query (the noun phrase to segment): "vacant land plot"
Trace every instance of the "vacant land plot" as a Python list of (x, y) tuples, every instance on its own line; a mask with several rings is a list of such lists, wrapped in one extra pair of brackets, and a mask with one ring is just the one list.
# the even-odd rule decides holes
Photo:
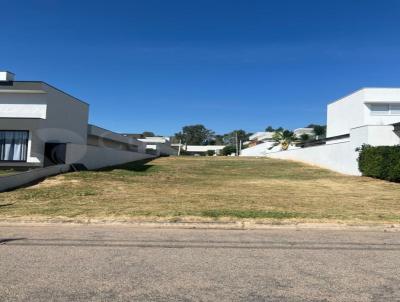
[(341, 221), (400, 222), (400, 185), (368, 178), (344, 176), (322, 169), (298, 163), (270, 159), (230, 158), (216, 158), (172, 157), (157, 159), (147, 163), (134, 163), (106, 171), (72, 173), (50, 178), (32, 187), (0, 194), (0, 218), (25, 217), (46, 218), (101, 219), (167, 219), (171, 220), (190, 219), (271, 219), (305, 221)]

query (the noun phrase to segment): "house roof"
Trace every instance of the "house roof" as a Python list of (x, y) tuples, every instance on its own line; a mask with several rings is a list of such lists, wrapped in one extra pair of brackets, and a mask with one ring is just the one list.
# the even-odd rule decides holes
[(255, 133), (249, 137), (249, 140), (257, 140), (272, 139), (274, 134), (274, 132), (257, 132)]
[(76, 101), (80, 102), (89, 106), (90, 105), (86, 102), (81, 100), (69, 94), (64, 91), (45, 82), (41, 81), (9, 81), (5, 82), (0, 82), (0, 91), (4, 92), (7, 91), (7, 93), (46, 93), (45, 89), (43, 88), (43, 84), (44, 85), (61, 93), (67, 96)]

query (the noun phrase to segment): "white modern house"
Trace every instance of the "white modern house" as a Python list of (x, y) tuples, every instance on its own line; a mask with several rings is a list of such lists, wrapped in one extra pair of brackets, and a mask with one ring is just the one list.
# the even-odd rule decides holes
[(309, 136), (309, 138), (313, 138), (315, 137), (315, 133), (313, 128), (298, 128), (292, 131), (297, 138), (301, 138), (303, 134)]
[(215, 155), (220, 155), (221, 151), (227, 146), (223, 145), (194, 145), (176, 144), (172, 144), (172, 148), (173, 147), (177, 150), (185, 151), (187, 154), (192, 155), (205, 155), (210, 152), (211, 152)]
[(400, 144), (399, 130), (400, 120), (400, 88), (363, 88), (328, 105), (327, 114), (327, 138), (320, 141), (320, 145), (301, 148), (292, 148), (286, 151), (276, 150), (261, 149), (261, 145), (243, 150), (247, 152), (246, 156), (267, 156), (272, 158), (287, 159), (294, 160), (316, 165), (349, 175), (360, 175), (357, 162), (358, 154), (357, 149), (364, 144), (368, 144), (373, 146), (394, 145)]
[(256, 132), (250, 136), (249, 137), (249, 141), (243, 143), (243, 145), (248, 146), (254, 146), (262, 143), (269, 142), (273, 142), (273, 136), (275, 132)]
[(171, 145), (171, 138), (169, 137), (163, 137), (159, 136), (161, 137), (151, 137), (139, 138), (138, 140), (146, 144), (146, 150), (151, 153), (158, 156), (164, 156), (177, 155), (178, 151), (174, 148)]
[(386, 129), (391, 129), (392, 125), (400, 122), (400, 88), (365, 88), (357, 91), (328, 105), (327, 114), (327, 137), (330, 138), (343, 135), (349, 135), (352, 129), (368, 126), (390, 126)]
[(146, 144), (134, 138), (129, 138), (96, 126), (88, 124), (89, 107), (87, 103), (72, 96), (42, 81), (16, 81), (14, 75), (10, 72), (0, 72), (0, 167), (43, 167), (62, 164), (80, 163), (91, 169), (120, 164), (153, 156), (145, 153)]

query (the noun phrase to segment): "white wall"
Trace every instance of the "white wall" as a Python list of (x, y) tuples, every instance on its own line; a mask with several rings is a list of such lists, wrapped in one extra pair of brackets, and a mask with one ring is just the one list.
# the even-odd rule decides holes
[(279, 159), (283, 159), (299, 161), (335, 171), (340, 173), (352, 175), (360, 175), (357, 162), (358, 154), (349, 140), (348, 142), (342, 142), (333, 144), (316, 146), (272, 153), (267, 154), (267, 157)]
[(329, 104), (327, 108), (327, 137), (332, 137), (347, 134), (349, 134), (351, 128), (362, 126), (364, 123), (365, 110), (363, 102), (364, 96), (364, 90), (360, 90), (333, 103)]
[[(242, 149), (240, 156), (264, 156), (270, 153), (275, 152), (281, 151), (281, 147), (279, 146), (271, 147), (276, 143), (274, 142), (265, 142), (248, 148)], [(289, 146), (289, 149), (297, 149), (298, 147), (293, 146)], [(272, 149), (269, 148), (273, 147), (272, 148)]]
[(358, 168), (358, 157), (359, 153), (355, 150), (364, 144), (368, 144), (374, 146), (388, 146), (400, 144), (400, 137), (395, 134), (393, 126), (375, 125), (359, 127), (350, 130), (350, 137), (345, 141), (341, 140), (334, 143), (330, 142), (329, 144), (305, 148), (297, 149), (266, 154), (266, 156), (273, 158), (286, 159), (294, 160), (330, 169), (337, 172), (352, 175), (360, 175)]
[(0, 192), (1, 192), (23, 186), (46, 177), (56, 175), (62, 173), (68, 172), (70, 168), (69, 165), (58, 165), (44, 168), (40, 168), (29, 171), (6, 176), (0, 176)]
[(74, 144), (67, 144), (66, 164), (79, 163), (83, 164), (89, 169), (97, 169), (105, 167), (110, 166), (118, 165), (134, 161), (150, 158), (154, 158), (154, 156), (143, 153), (119, 150), (108, 148), (84, 145)]

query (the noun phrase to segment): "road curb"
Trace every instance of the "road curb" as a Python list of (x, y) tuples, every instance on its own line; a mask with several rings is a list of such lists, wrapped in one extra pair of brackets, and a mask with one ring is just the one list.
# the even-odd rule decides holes
[(99, 220), (77, 221), (59, 221), (55, 220), (47, 221), (28, 221), (6, 220), (0, 220), (0, 227), (5, 226), (30, 226), (34, 227), (49, 226), (100, 226), (123, 226), (137, 228), (182, 229), (203, 229), (248, 230), (271, 230), (275, 229), (300, 230), (340, 230), (369, 231), (400, 232), (400, 224), (356, 224), (334, 223), (269, 223), (245, 222), (241, 221), (235, 222), (163, 222), (141, 221), (111, 221)]

